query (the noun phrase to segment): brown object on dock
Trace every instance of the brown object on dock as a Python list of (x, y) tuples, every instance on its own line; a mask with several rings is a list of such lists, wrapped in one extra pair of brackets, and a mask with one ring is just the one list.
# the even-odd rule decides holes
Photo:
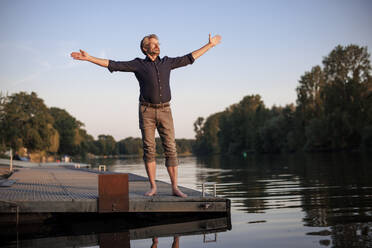
[(108, 212), (128, 212), (129, 208), (128, 183), (128, 174), (101, 174), (98, 177), (99, 200), (98, 198), (99, 206), (99, 213)]
[[(0, 214), (11, 213), (15, 214), (15, 205), (19, 214), (28, 213), (94, 213), (100, 212), (98, 202), (99, 193), (98, 186), (98, 176), (111, 174), (114, 175), (124, 175), (119, 173), (101, 172), (84, 169), (78, 169), (59, 167), (39, 167), (35, 168), (20, 168), (8, 179), (17, 181), (9, 187), (0, 187)], [(168, 213), (175, 212), (221, 212), (225, 213), (230, 211), (230, 201), (227, 199), (209, 196), (203, 197), (201, 192), (187, 188), (181, 187), (179, 188), (189, 196), (186, 198), (173, 197), (170, 184), (158, 180), (158, 195), (150, 197), (144, 195), (149, 186), (147, 178), (128, 173), (129, 187), (129, 201), (128, 212), (135, 213), (139, 212), (154, 213), (164, 212)]]

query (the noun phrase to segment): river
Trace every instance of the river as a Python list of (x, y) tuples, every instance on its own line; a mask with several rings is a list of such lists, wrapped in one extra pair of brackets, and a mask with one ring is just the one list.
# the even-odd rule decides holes
[[(318, 153), (314, 154), (266, 155), (249, 155), (245, 158), (215, 156), (202, 158), (190, 157), (180, 158), (179, 175), (179, 184), (188, 187), (200, 190), (201, 182), (218, 182), (217, 195), (230, 198), (232, 202), (231, 217), (232, 230), (218, 234), (217, 242), (203, 243), (203, 239), (200, 235), (180, 237), (180, 247), (372, 247), (372, 158), (369, 154), (353, 153)], [(128, 160), (107, 161), (110, 170), (121, 172), (129, 172), (145, 175), (141, 159), (126, 159)], [(169, 182), (163, 159), (158, 159), (157, 179)], [(131, 240), (131, 247), (151, 247), (152, 240)], [(159, 247), (171, 247), (173, 237), (159, 239)]]
[[(159, 237), (157, 247), (209, 247), (277, 247), (372, 247), (372, 156), (364, 153), (307, 153), (309, 154), (263, 155), (249, 155), (245, 158), (215, 156), (199, 158), (195, 157), (181, 157), (179, 169), (179, 184), (191, 188), (200, 190), (202, 182), (217, 182), (217, 195), (231, 199), (231, 230), (224, 231), (206, 238), (203, 234), (180, 236), (175, 239), (172, 235)], [(146, 176), (142, 160), (138, 158), (120, 160), (108, 159), (97, 161), (91, 161), (94, 165), (105, 164), (110, 171), (121, 172), (129, 172)], [(170, 182), (164, 164), (164, 159), (158, 158), (157, 179)], [(150, 247), (155, 244), (151, 238), (130, 240), (130, 247)], [(100, 247), (99, 243), (88, 246), (84, 245), (80, 246), (75, 244), (74, 247)], [(75, 238), (70, 236), (70, 240)], [(62, 242), (59, 247), (63, 246)]]

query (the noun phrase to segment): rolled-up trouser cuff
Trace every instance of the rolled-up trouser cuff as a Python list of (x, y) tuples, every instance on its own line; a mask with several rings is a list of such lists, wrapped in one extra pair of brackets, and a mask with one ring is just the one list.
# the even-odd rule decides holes
[(148, 156), (144, 155), (143, 158), (144, 162), (148, 162), (146, 163), (150, 162), (154, 162), (156, 160), (155, 157)]
[(166, 162), (165, 163), (166, 167), (174, 166), (178, 166), (178, 158), (176, 157), (169, 157), (171, 158), (166, 158)]

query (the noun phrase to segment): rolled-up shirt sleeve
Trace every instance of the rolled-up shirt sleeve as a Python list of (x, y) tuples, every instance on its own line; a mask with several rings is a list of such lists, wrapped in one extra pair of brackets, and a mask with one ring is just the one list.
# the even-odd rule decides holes
[(195, 60), (190, 52), (189, 54), (182, 56), (173, 58), (169, 58), (168, 56), (168, 60), (170, 61), (171, 65), (171, 69), (173, 69), (185, 66), (191, 64), (193, 64)]
[(137, 59), (133, 59), (135, 60), (127, 61), (117, 61), (109, 60), (108, 69), (111, 73), (115, 71), (131, 72), (135, 72), (138, 66), (138, 62)]

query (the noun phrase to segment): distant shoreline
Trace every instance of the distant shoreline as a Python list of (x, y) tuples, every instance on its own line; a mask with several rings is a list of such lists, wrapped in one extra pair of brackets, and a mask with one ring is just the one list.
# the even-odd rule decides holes
[[(123, 155), (97, 155), (93, 158), (99, 159), (116, 158), (142, 158), (142, 155), (134, 154), (127, 154)], [(178, 157), (182, 157), (195, 156), (195, 154), (191, 153), (184, 153), (180, 154), (179, 152)], [(156, 154), (156, 157), (164, 157), (164, 155), (160, 154)]]

